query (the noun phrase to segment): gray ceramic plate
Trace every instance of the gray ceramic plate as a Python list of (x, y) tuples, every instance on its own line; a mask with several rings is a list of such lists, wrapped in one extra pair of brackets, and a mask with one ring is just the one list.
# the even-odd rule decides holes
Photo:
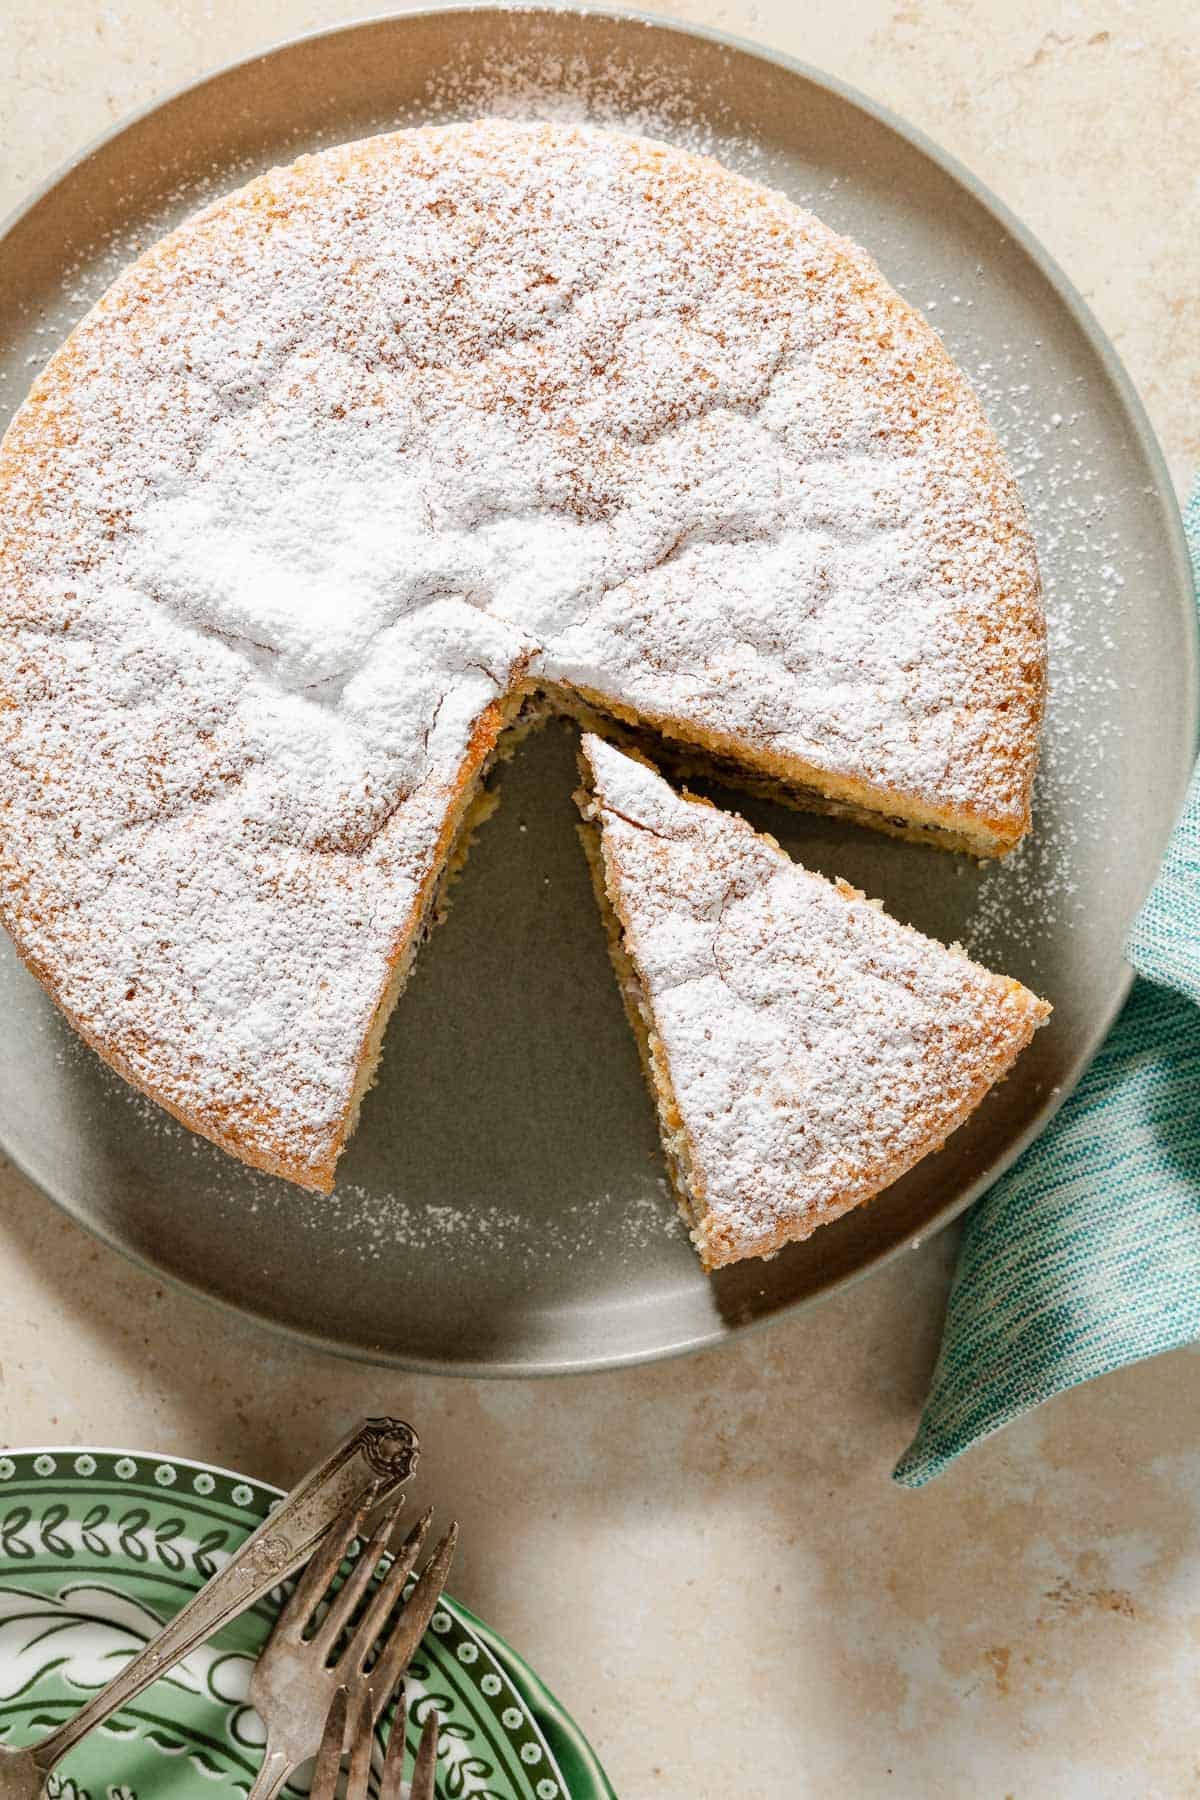
[(684, 1351), (812, 1301), (950, 1219), (1032, 1138), (1092, 1053), (1127, 989), (1121, 947), (1182, 798), (1196, 727), (1195, 621), (1180, 522), (1162, 463), (1129, 383), (1077, 297), (1024, 232), (953, 163), (877, 107), (808, 70), (725, 40), (629, 17), (487, 10), (413, 14), (306, 39), (217, 75), (136, 119), (77, 160), (11, 223), (0, 260), (4, 410), (18, 403), (35, 368), (130, 253), (211, 194), (303, 150), (402, 124), (499, 110), (590, 116), (701, 147), (800, 200), (871, 248), (890, 278), (927, 312), (978, 386), (1015, 461), (1037, 533), (1050, 598), (1054, 689), (1032, 842), (1011, 863), (993, 869), (755, 803), (744, 808), (808, 863), (880, 895), (893, 912), (1027, 980), (1055, 1003), (1055, 1016), (1013, 1076), (949, 1145), (876, 1202), (773, 1260), (704, 1278), (671, 1214), (653, 1120), (612, 979), (573, 823), (573, 743), (558, 727), (529, 743), (500, 778), (504, 805), (475, 848), (449, 921), (429, 946), (391, 1027), (383, 1071), (330, 1203), (242, 1170), (131, 1094), (80, 1046), (6, 948), (0, 959), (0, 1141), (46, 1191), (103, 1238), (170, 1277), (309, 1339), (367, 1358), (442, 1371), (517, 1373), (591, 1368)]

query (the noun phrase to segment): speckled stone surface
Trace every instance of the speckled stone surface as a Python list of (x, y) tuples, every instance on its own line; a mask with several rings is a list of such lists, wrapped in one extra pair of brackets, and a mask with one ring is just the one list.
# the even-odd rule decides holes
[[(793, 1323), (691, 1362), (554, 1384), (450, 1382), (392, 1376), (295, 1349), (163, 1287), (95, 1244), (0, 1161), (0, 1436), (11, 1443), (105, 1441), (203, 1457), (285, 1483), (358, 1412), (390, 1409), (414, 1418), (427, 1444), (421, 1494), (460, 1514), (465, 1532), (454, 1587), (531, 1658), (595, 1740), (623, 1800), (991, 1797), (1168, 1800), (1200, 1791), (1200, 1748), (1194, 1727), (1200, 1670), (1200, 1355), (1183, 1351), (1071, 1393), (986, 1445), (919, 1495), (891, 1489), (887, 1472), (912, 1431), (936, 1345), (953, 1235)], [(1182, 491), (1200, 457), (1200, 235), (1197, 231), (1200, 53), (1191, 0), (1041, 0), (689, 0), (659, 9), (778, 45), (883, 99), (958, 155), (1029, 222), (1089, 299), (1139, 384)], [(375, 9), (304, 1), (8, 0), (0, 13), (0, 211), (111, 121), (209, 67), (296, 32)]]

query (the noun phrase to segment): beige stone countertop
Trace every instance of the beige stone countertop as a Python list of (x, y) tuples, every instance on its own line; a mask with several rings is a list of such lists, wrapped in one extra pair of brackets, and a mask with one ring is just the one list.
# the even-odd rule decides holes
[[(388, 1409), (419, 1422), (440, 1507), (455, 1509), (465, 1528), (454, 1590), (526, 1654), (591, 1735), (623, 1800), (783, 1800), (953, 1797), (1166, 1800), (1200, 1792), (1200, 1355), (1184, 1350), (1071, 1392), (998, 1436), (920, 1494), (890, 1487), (888, 1471), (913, 1430), (936, 1347), (954, 1242), (951, 1232), (818, 1309), (719, 1352), (640, 1370), (548, 1383), (419, 1379), (348, 1364), (287, 1344), (164, 1286), (95, 1243), (0, 1159), (0, 1437), (13, 1444), (101, 1442), (194, 1456), (286, 1483), (357, 1414)], [(1200, 459), (1200, 25), (1193, 0), (659, 0), (657, 10), (759, 39), (827, 69), (890, 105), (962, 159), (1031, 226), (1091, 302), (1140, 387), (1182, 493)], [(203, 71), (289, 35), (379, 9), (319, 0), (6, 0), (0, 8), (0, 212), (112, 121)]]

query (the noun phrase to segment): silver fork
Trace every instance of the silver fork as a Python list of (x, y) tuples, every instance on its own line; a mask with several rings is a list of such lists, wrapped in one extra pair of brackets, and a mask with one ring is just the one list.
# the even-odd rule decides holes
[(31, 1747), (0, 1746), (0, 1800), (39, 1800), (48, 1774), (86, 1734), (132, 1700), (240, 1612), (264, 1596), (301, 1566), (353, 1497), (360, 1497), (370, 1482), (372, 1505), (391, 1498), (414, 1471), (420, 1449), (415, 1431), (402, 1421), (384, 1417), (365, 1420), (310, 1472), (177, 1615), (77, 1711)]
[[(335, 1695), (319, 1750), (309, 1800), (335, 1800), (343, 1746), (347, 1736), (348, 1694), (342, 1687)], [(362, 1689), (349, 1729), (350, 1761), (347, 1784), (343, 1800), (368, 1800), (368, 1787), (374, 1736), (374, 1696), (371, 1688)], [(401, 1800), (407, 1721), (406, 1695), (401, 1685), (376, 1800)], [(434, 1709), (427, 1718), (420, 1738), (407, 1800), (434, 1800), (439, 1716)]]
[(390, 1629), (386, 1629), (419, 1556), (431, 1517), (428, 1511), (397, 1550), (359, 1619), (356, 1613), (395, 1534), (397, 1507), (389, 1508), (322, 1614), (320, 1606), (362, 1529), (371, 1506), (360, 1504), (347, 1510), (322, 1543), (297, 1586), (256, 1665), (250, 1685), (250, 1700), (268, 1728), (263, 1763), (248, 1800), (273, 1800), (294, 1770), (317, 1754), (337, 1691), (347, 1689), (347, 1705), (357, 1711), (368, 1694), (373, 1725), (424, 1635), (444, 1587), (457, 1539), (457, 1524), (450, 1525)]

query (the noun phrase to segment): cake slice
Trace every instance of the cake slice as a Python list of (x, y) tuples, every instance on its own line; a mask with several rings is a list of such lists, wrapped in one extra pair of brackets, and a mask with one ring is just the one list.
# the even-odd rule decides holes
[(624, 1001), (641, 1049), (678, 1198), (705, 1268), (772, 1253), (873, 1196), (942, 1144), (1010, 1067), (1052, 1009), (1028, 990), (894, 920), (854, 888), (809, 872), (741, 818), (672, 788), (653, 768), (591, 733), (583, 737), (584, 790), (577, 797)]

